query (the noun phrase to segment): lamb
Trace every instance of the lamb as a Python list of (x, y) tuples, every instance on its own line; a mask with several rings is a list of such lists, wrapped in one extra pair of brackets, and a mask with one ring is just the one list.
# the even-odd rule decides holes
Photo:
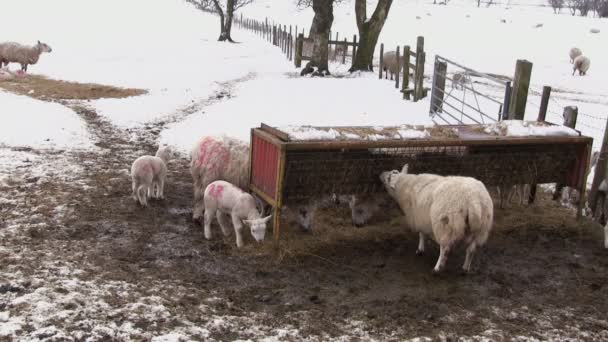
[(27, 72), (28, 65), (32, 65), (37, 63), (41, 54), (45, 52), (49, 53), (53, 51), (50, 46), (39, 41), (33, 46), (28, 46), (13, 42), (8, 42), (0, 43), (0, 67), (5, 66), (12, 62), (19, 63), (23, 72)]
[(215, 214), (222, 230), (224, 236), (228, 236), (230, 231), (228, 214), (230, 217), (235, 231), (237, 248), (241, 248), (244, 245), (242, 236), (243, 224), (250, 226), (252, 235), (257, 242), (263, 241), (265, 236), (267, 222), (271, 219), (271, 215), (263, 218), (256, 208), (256, 202), (253, 196), (234, 185), (225, 181), (214, 181), (205, 188), (204, 195), (204, 236), (209, 241), (212, 237), (210, 226)]
[(407, 163), (400, 172), (396, 170), (386, 171), (381, 174), (380, 178), (390, 196), (397, 201), (403, 212), (408, 226), (419, 233), (419, 244), (416, 253), (421, 255), (424, 251), (425, 235), (429, 235), (440, 245), (440, 255), (433, 270), (436, 274), (443, 269), (446, 263), (448, 253), (458, 241), (463, 241), (467, 246), (463, 270), (469, 273), (474, 252), (478, 246), (482, 246), (487, 241), (492, 227), (493, 217), (493, 205), (492, 200), (485, 186), (479, 181), (473, 178), (452, 176), (446, 177), (430, 174), (407, 174)]
[(574, 59), (573, 67), (573, 71), (572, 75), (574, 76), (575, 73), (578, 69), (580, 77), (587, 74), (585, 73), (589, 70), (590, 66), (590, 62), (591, 63), (589, 58), (583, 55), (580, 55)]
[(577, 57), (581, 55), (582, 55), (582, 53), (581, 49), (574, 47), (572, 48), (571, 48), (569, 52), (570, 61), (571, 65)]
[(132, 186), (132, 195), (134, 200), (139, 202), (143, 207), (147, 206), (147, 199), (150, 197), (164, 199), (164, 187), (167, 171), (167, 164), (170, 158), (170, 151), (168, 147), (160, 146), (155, 156), (144, 156), (140, 157), (134, 161), (131, 168)]
[(403, 56), (400, 57), (400, 61), (397, 60), (397, 55), (395, 51), (388, 51), (383, 54), (383, 63), (382, 67), (384, 72), (388, 70), (391, 76), (391, 81), (394, 75), (401, 72), (402, 68), (403, 68), (404, 60)]
[(203, 137), (193, 148), (191, 152), (191, 160), (190, 169), (193, 180), (194, 194), (194, 199), (193, 220), (198, 222), (203, 214), (204, 208), (203, 198), (205, 189), (214, 181), (221, 180), (227, 181), (244, 190), (249, 184), (249, 145), (245, 142), (235, 139), (223, 136), (224, 137)]

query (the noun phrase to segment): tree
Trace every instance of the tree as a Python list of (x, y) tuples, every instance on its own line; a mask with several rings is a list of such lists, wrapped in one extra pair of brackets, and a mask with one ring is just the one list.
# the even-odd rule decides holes
[[(329, 74), (328, 61), (328, 44), (330, 37), (330, 33), (334, 18), (333, 13), (333, 4), (341, 0), (298, 0), (298, 7), (312, 7), (315, 14), (311, 26), (308, 37), (313, 39), (313, 54), (310, 60), (300, 74), (304, 75), (315, 72), (315, 75), (324, 75)], [(316, 73), (314, 68), (317, 68)]]
[(379, 0), (371, 18), (367, 18), (367, 0), (356, 0), (355, 5), (355, 13), (359, 36), (359, 44), (353, 65), (350, 70), (351, 72), (356, 70), (367, 71), (373, 71), (373, 54), (380, 34), (388, 15), (393, 0)]
[(562, 7), (563, 7), (564, 1), (565, 0), (548, 0), (549, 4), (550, 4), (554, 11), (554, 13), (558, 13), (560, 12)]
[(203, 11), (217, 14), (220, 18), (220, 35), (217, 41), (223, 41), (234, 42), (231, 37), (231, 31), (234, 14), (239, 9), (253, 2), (255, 0), (226, 0), (225, 3), (221, 0), (185, 0), (193, 5), (198, 9)]

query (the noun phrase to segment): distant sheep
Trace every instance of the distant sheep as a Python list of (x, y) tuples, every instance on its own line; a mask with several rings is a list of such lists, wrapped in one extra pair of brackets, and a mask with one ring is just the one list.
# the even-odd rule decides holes
[(204, 192), (204, 234), (206, 239), (211, 239), (212, 235), (210, 226), (214, 216), (216, 216), (225, 237), (230, 234), (230, 219), (235, 231), (237, 248), (241, 248), (243, 244), (242, 232), (244, 224), (250, 226), (252, 236), (258, 242), (264, 241), (267, 223), (272, 216), (262, 218), (261, 214), (256, 207), (256, 202), (253, 196), (230, 183), (223, 181), (215, 181), (208, 185)]
[(50, 46), (42, 42), (38, 41), (36, 45), (32, 46), (21, 45), (21, 44), (14, 42), (8, 42), (0, 43), (0, 66), (7, 66), (10, 62), (19, 63), (21, 66), (21, 70), (25, 72), (27, 71), (28, 65), (32, 65), (37, 63), (41, 54), (45, 52), (49, 53), (53, 51)]
[(200, 219), (203, 214), (204, 208), (203, 198), (204, 192), (208, 185), (217, 180), (224, 180), (242, 189), (247, 189), (249, 181), (249, 146), (246, 142), (223, 136), (225, 137), (203, 137), (194, 147), (191, 152), (191, 160), (190, 169), (193, 180), (194, 200), (193, 218), (195, 221)]
[(469, 78), (467, 74), (462, 72), (458, 72), (453, 74), (452, 79), (452, 83), (451, 85), (452, 89), (464, 89), (465, 85), (465, 84), (469, 82)]
[(590, 63), (591, 63), (589, 58), (583, 55), (580, 55), (574, 59), (573, 67), (573, 71), (572, 75), (574, 75), (577, 70), (579, 71), (579, 75), (582, 76), (586, 75), (586, 74), (590, 67)]
[(383, 66), (382, 64), (383, 71), (388, 71), (390, 74), (390, 79), (392, 80), (394, 75), (398, 73), (402, 70), (405, 59), (400, 55), (400, 63), (397, 59), (397, 55), (395, 51), (388, 51), (383, 54)]
[(463, 241), (467, 245), (466, 256), (463, 268), (466, 273), (470, 270), (473, 254), (478, 246), (482, 246), (488, 239), (492, 227), (493, 217), (493, 205), (492, 200), (485, 186), (478, 180), (468, 177), (446, 177), (429, 174), (422, 174), (416, 175), (407, 173), (408, 165), (406, 164), (401, 172), (396, 170), (383, 172), (380, 177), (389, 195), (397, 201), (403, 212), (408, 226), (419, 233), (419, 245), (416, 254), (424, 253), (424, 234), (429, 235), (440, 245), (440, 254), (433, 271), (440, 272), (445, 266), (448, 254), (458, 241)]
[(139, 202), (141, 206), (147, 206), (147, 199), (150, 197), (164, 199), (164, 185), (167, 172), (167, 166), (170, 156), (170, 151), (168, 147), (160, 147), (154, 156), (144, 156), (140, 157), (134, 161), (131, 168), (132, 186), (132, 195), (134, 200)]
[(571, 48), (569, 52), (570, 61), (571, 65), (577, 57), (581, 55), (582, 55), (582, 53), (581, 49), (574, 47), (572, 48)]

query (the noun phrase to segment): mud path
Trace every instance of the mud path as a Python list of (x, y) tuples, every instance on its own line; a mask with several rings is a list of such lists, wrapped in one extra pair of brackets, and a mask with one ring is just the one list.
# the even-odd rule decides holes
[(276, 250), (268, 237), (264, 244), (256, 244), (246, 235), (246, 247), (237, 251), (233, 235), (224, 238), (216, 225), (212, 242), (204, 239), (201, 228), (191, 224), (192, 191), (187, 159), (170, 161), (165, 201), (152, 201), (149, 208), (139, 208), (131, 198), (128, 170), (136, 156), (154, 153), (157, 137), (164, 127), (210, 104), (233, 97), (233, 86), (256, 76), (252, 75), (224, 84), (219, 92), (158, 121), (128, 132), (114, 126), (81, 103), (67, 102), (86, 122), (97, 143), (98, 151), (86, 152), (15, 151), (23, 161), (4, 178), (0, 168), (0, 273), (0, 312), (9, 312), (8, 326), (21, 322), (17, 335), (40, 339), (143, 340), (169, 333), (197, 340), (259, 339), (272, 336), (280, 340), (402, 340), (418, 337), (439, 338), (508, 339), (520, 336), (542, 340), (560, 338), (593, 340), (608, 339), (608, 251), (602, 249), (599, 228), (573, 220), (573, 213), (554, 204), (542, 193), (537, 205), (497, 211), (494, 233), (473, 261), (474, 273), (463, 277), (459, 272), (464, 256), (462, 249), (453, 250), (445, 273), (437, 277), (430, 274), (439, 250), (431, 243), (425, 256), (415, 257), (417, 235), (404, 229), (396, 209), (387, 210), (363, 230), (351, 227), (347, 208), (334, 208), (322, 211), (311, 234), (302, 233), (286, 224), (280, 246)]

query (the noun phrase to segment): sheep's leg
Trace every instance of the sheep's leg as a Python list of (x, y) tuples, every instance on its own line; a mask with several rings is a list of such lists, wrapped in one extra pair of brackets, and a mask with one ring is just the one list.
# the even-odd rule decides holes
[(451, 246), (440, 245), (440, 254), (436, 264), (433, 270), (434, 274), (439, 272), (443, 269), (445, 265), (447, 260), (447, 255), (449, 251), (450, 247)]
[(138, 186), (136, 182), (134, 180), (132, 183), (132, 197), (136, 202), (138, 201), (137, 190)]
[(230, 225), (230, 219), (228, 215), (224, 213), (223, 213), (218, 210), (216, 216), (220, 226), (224, 235), (225, 236), (229, 236), (231, 228)]
[(146, 194), (147, 188), (145, 185), (139, 185), (137, 189), (137, 195), (140, 205), (145, 206), (143, 207), (147, 206), (147, 198)]
[(464, 260), (463, 270), (468, 273), (470, 270), (472, 260), (476, 249), (476, 245), (475, 241), (472, 241), (467, 248), (466, 253), (465, 262)]
[(159, 197), (160, 199), (164, 199), (164, 179), (161, 178), (160, 180), (159, 187)]
[(605, 248), (608, 249), (608, 224), (606, 224), (606, 226), (604, 228), (605, 242), (604, 240), (605, 246)]
[(213, 212), (214, 211), (210, 210), (205, 212), (204, 217), (204, 235), (207, 240), (210, 240), (212, 237), (211, 226), (210, 228), (213, 217)]
[(425, 238), (423, 233), (421, 232), (419, 232), (419, 240), (418, 249), (417, 247), (416, 255), (420, 255), (424, 254), (425, 248)]
[(243, 225), (242, 221), (237, 216), (233, 215), (232, 216), (232, 223), (234, 227), (236, 238), (236, 243), (238, 248), (241, 248), (243, 245), (243, 239), (242, 235)]

